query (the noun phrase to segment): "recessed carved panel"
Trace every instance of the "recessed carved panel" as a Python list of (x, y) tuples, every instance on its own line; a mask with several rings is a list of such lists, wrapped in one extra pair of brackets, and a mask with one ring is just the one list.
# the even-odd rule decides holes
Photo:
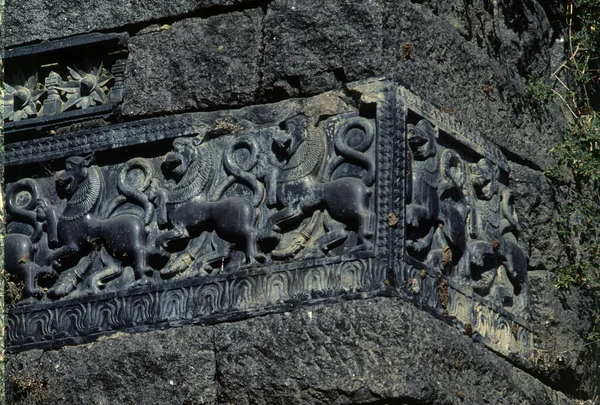
[(414, 299), (434, 309), (443, 316), (458, 319), (468, 334), (477, 333), (497, 350), (506, 354), (527, 352), (532, 346), (532, 333), (530, 323), (530, 296), (526, 256), (518, 242), (520, 227), (508, 181), (509, 165), (498, 149), (475, 135), (463, 132), (450, 116), (443, 113), (401, 88), (398, 98), (405, 100), (404, 115), (407, 144), (406, 212), (405, 270), (398, 273), (399, 287)]
[[(196, 122), (194, 134), (145, 144), (143, 132), (152, 127), (153, 120), (139, 126), (137, 147), (117, 150), (109, 143), (89, 154), (73, 154), (63, 149), (63, 157), (47, 161), (44, 166), (14, 166), (20, 178), (9, 172), (6, 191), (8, 218), (6, 245), (6, 268), (15, 292), (8, 333), (10, 345), (22, 347), (51, 345), (117, 329), (141, 328), (158, 323), (196, 322), (215, 315), (227, 319), (241, 311), (258, 312), (292, 304), (350, 294), (368, 294), (384, 289), (387, 276), (387, 243), (391, 229), (387, 224), (387, 213), (392, 202), (391, 178), (393, 142), (401, 152), (403, 139), (385, 121), (394, 122), (394, 93), (379, 87), (380, 102), (366, 103), (357, 110), (332, 93), (303, 102), (251, 108), (228, 114), (187, 115)], [(32, 140), (20, 143), (22, 150), (37, 147)], [(102, 137), (99, 129), (87, 139)], [(30, 170), (30, 176), (22, 177), (23, 170)]]
[(109, 114), (114, 105), (121, 101), (126, 58), (127, 54), (125, 46), (127, 34), (91, 34), (63, 40), (51, 41), (32, 46), (6, 50), (4, 57), (5, 67), (4, 118), (6, 134), (10, 134), (32, 128), (48, 126), (60, 122), (81, 120), (86, 117)]

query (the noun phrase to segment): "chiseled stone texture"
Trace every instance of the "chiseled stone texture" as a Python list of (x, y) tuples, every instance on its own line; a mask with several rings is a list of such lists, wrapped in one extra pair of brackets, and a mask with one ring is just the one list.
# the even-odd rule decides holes
[(217, 395), (214, 379), (216, 374), (212, 336), (209, 329), (190, 327), (132, 335), (119, 333), (90, 344), (64, 348), (54, 351), (33, 350), (10, 357), (6, 381), (8, 390), (6, 399), (8, 404), (90, 404), (101, 405), (124, 404), (185, 404), (214, 403)]
[(594, 381), (598, 379), (597, 370), (598, 365), (594, 361), (594, 346), (589, 344), (588, 335), (593, 326), (593, 314), (598, 311), (594, 304), (593, 292), (573, 287), (565, 290), (554, 288), (555, 278), (553, 271), (567, 264), (565, 247), (559, 237), (557, 223), (564, 200), (544, 175), (514, 162), (511, 166), (510, 181), (521, 227), (520, 246), (527, 252), (532, 296), (531, 304), (535, 336), (535, 360), (538, 372), (553, 385), (573, 395), (585, 397), (594, 391)]
[[(397, 298), (380, 298), (300, 308), (293, 311), (213, 326), (191, 326), (132, 335), (122, 334), (90, 344), (43, 352), (38, 350), (8, 356), (8, 400), (15, 403), (106, 404), (194, 404), (207, 403), (230, 404), (344, 404), (357, 403), (458, 404), (568, 404), (575, 403), (499, 357), (446, 323)], [(26, 381), (37, 383), (38, 389), (27, 388)]]
[(263, 93), (268, 97), (307, 96), (342, 85), (346, 82), (381, 75), (391, 78), (440, 108), (451, 113), (468, 129), (481, 134), (497, 144), (512, 158), (545, 169), (551, 160), (549, 149), (560, 140), (565, 128), (565, 122), (558, 104), (538, 105), (525, 95), (527, 77), (550, 77), (550, 49), (555, 43), (550, 40), (551, 27), (544, 10), (537, 2), (511, 2), (507, 5), (486, 2), (385, 0), (355, 1), (344, 0), (316, 1), (274, 0), (268, 7), (264, 23)]
[(4, 20), (3, 44), (7, 47), (29, 42), (59, 38), (101, 30), (120, 29), (124, 26), (176, 16), (200, 10), (205, 10), (216, 7), (237, 6), (252, 2), (252, 0), (131, 0), (124, 1), (98, 0), (90, 2), (63, 0), (30, 0), (26, 1), (6, 1)]
[(298, 1), (294, 0), (276, 0), (269, 4), (264, 23), (265, 29), (265, 38), (263, 79), (265, 91), (270, 92), (275, 97), (284, 97), (315, 94), (334, 88), (339, 87), (341, 83), (386, 74), (386, 67), (382, 65), (384, 28), (384, 8), (381, 0), (356, 1), (342, 0), (327, 1), (315, 0)]
[(241, 12), (236, 12), (210, 17), (205, 19), (195, 18), (182, 20), (170, 26), (158, 28), (145, 34), (137, 35), (130, 40), (129, 47), (130, 52), (125, 85), (123, 111), (124, 115), (150, 115), (158, 112), (181, 111), (219, 106), (238, 106), (251, 103), (258, 89), (259, 79), (258, 65), (262, 12), (257, 9)]

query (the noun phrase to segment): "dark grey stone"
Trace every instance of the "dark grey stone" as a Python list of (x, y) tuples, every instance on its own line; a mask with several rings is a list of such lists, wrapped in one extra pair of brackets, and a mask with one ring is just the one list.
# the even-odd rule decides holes
[(341, 302), (298, 309), (294, 311), (215, 326), (191, 326), (132, 335), (120, 334), (92, 344), (44, 352), (36, 350), (7, 356), (8, 403), (37, 404), (199, 404), (203, 403), (234, 404), (330, 404), (353, 403), (464, 404), (575, 404), (563, 394), (553, 391), (538, 380), (499, 357), (448, 324), (399, 299), (380, 298), (370, 300)]
[(363, 1), (325, 1), (313, 0), (300, 2), (292, 0), (275, 0), (269, 6), (264, 23), (265, 31), (263, 80), (264, 90), (267, 97), (281, 98), (293, 96), (310, 95), (338, 87), (345, 82), (387, 74), (382, 64), (384, 28), (384, 8), (381, 0)]
[(160, 0), (132, 0), (125, 2), (116, 2), (109, 0), (102, 0), (91, 2), (75, 2), (67, 0), (56, 1), (48, 0), (34, 0), (26, 2), (11, 1), (6, 3), (3, 25), (3, 45), (8, 47), (23, 43), (65, 37), (94, 31), (115, 29), (123, 26), (139, 24), (146, 21), (152, 21), (217, 7), (237, 6), (252, 2), (250, 0), (175, 0), (167, 2)]
[(259, 9), (225, 14), (203, 19), (186, 19), (152, 32), (131, 38), (129, 47), (128, 76), (125, 82), (123, 113), (127, 115), (148, 115), (152, 113), (211, 108), (217, 106), (238, 106), (251, 103), (258, 89), (259, 79), (258, 65), (262, 14)]
[[(547, 32), (548, 26), (542, 9), (535, 4), (527, 9), (527, 16), (494, 10), (491, 2), (481, 17), (485, 22), (477, 29), (473, 28), (473, 35), (492, 38), (491, 44), (475, 37), (466, 37), (464, 25), (469, 21), (476, 21), (478, 17), (463, 10), (455, 10), (453, 16), (441, 11), (436, 15), (431, 4), (415, 4), (409, 1), (390, 1), (386, 10), (387, 15), (386, 36), (389, 40), (384, 47), (390, 50), (390, 64), (395, 80), (441, 108), (452, 113), (467, 129), (476, 131), (500, 146), (510, 159), (546, 169), (552, 160), (549, 152), (552, 146), (561, 141), (566, 124), (559, 107), (555, 104), (539, 105), (524, 95), (527, 75), (534, 69), (537, 77), (548, 77), (550, 73)], [(518, 17), (526, 21), (518, 23), (521, 33), (516, 33), (515, 22), (511, 20)], [(403, 55), (403, 49), (407, 44), (411, 45), (411, 54), (408, 58)], [(534, 43), (539, 49), (532, 50)]]
[(597, 313), (598, 309), (594, 303), (593, 292), (584, 290), (574, 287), (559, 290), (554, 287), (555, 275), (548, 271), (531, 271), (529, 275), (532, 288), (532, 313), (536, 334), (534, 358), (536, 365), (536, 370), (550, 385), (571, 395), (584, 398), (592, 397), (598, 380), (599, 364), (597, 349), (587, 338), (592, 328), (593, 313)]
[(375, 299), (366, 301), (341, 303), (324, 307), (301, 309), (290, 313), (255, 319), (240, 323), (217, 325), (215, 335), (220, 388), (220, 403), (251, 404), (308, 404), (381, 403), (396, 400), (400, 403), (468, 403), (472, 404), (495, 403), (507, 404), (518, 403), (544, 404), (569, 402), (563, 395), (553, 392), (531, 376), (515, 368), (445, 323), (422, 312), (412, 305), (396, 299)]
[(210, 328), (194, 327), (185, 327), (176, 329), (133, 335), (120, 333), (106, 337), (94, 343), (56, 351), (34, 350), (10, 357), (7, 366), (7, 404), (141, 404), (191, 404), (214, 403), (217, 395), (215, 382), (216, 368), (211, 332)]
[(522, 246), (527, 250), (529, 270), (545, 270), (554, 269), (566, 264), (566, 254), (565, 249), (559, 238), (557, 225), (560, 194), (554, 190), (551, 183), (544, 175), (525, 166), (514, 163), (511, 166), (510, 180), (516, 203), (516, 208), (522, 230), (520, 235)]
[[(550, 74), (550, 25), (543, 9), (535, 2), (522, 5), (502, 6), (498, 9), (480, 2), (468, 7), (461, 2), (426, 1), (422, 2), (377, 0), (365, 2), (330, 1), (323, 3), (276, 0), (269, 5), (265, 21), (263, 80), (262, 92), (268, 99), (310, 95), (341, 86), (346, 82), (379, 75), (389, 77), (440, 108), (453, 114), (467, 129), (481, 133), (518, 161), (545, 168), (551, 160), (549, 149), (560, 140), (566, 125), (560, 109), (556, 104), (538, 105), (524, 94), (528, 76), (547, 78)], [(540, 144), (540, 132), (545, 136)]]

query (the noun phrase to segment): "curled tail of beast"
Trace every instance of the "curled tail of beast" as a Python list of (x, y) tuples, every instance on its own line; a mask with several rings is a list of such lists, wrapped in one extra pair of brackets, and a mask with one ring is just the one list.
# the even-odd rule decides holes
[[(362, 167), (366, 172), (362, 179), (365, 185), (369, 187), (375, 183), (376, 171), (376, 164), (375, 159), (366, 153), (373, 143), (376, 131), (375, 126), (370, 120), (362, 117), (352, 117), (344, 122), (338, 129), (336, 133), (334, 145), (337, 156), (330, 164), (325, 174), (326, 178), (331, 178), (335, 170), (343, 163), (350, 163)], [(349, 141), (352, 140), (356, 142), (358, 138), (358, 143), (350, 146)]]

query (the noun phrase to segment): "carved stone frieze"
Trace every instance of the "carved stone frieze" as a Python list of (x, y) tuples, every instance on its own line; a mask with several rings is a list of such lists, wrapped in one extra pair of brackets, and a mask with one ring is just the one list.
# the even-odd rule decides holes
[(382, 80), (350, 84), (351, 99), (335, 91), (311, 98), (224, 112), (198, 113), (126, 123), (52, 137), (41, 141), (25, 140), (8, 145), (6, 267), (14, 293), (9, 319), (8, 344), (15, 350), (80, 342), (116, 330), (136, 330), (195, 322), (214, 322), (286, 309), (296, 305), (344, 296), (358, 298), (381, 294), (399, 294), (480, 335), (487, 343), (505, 353), (524, 353), (531, 345), (527, 259), (518, 244), (519, 226), (508, 184), (508, 164), (497, 148), (475, 135), (462, 133), (458, 124), (406, 91)]
[[(170, 139), (113, 154), (115, 140), (87, 154), (57, 149), (63, 158), (53, 160), (41, 171), (27, 178), (7, 177), (8, 234), (6, 238), (6, 267), (19, 294), (15, 298), (10, 323), (11, 346), (56, 345), (63, 337), (71, 340), (116, 329), (141, 327), (158, 322), (196, 321), (217, 314), (227, 317), (239, 310), (263, 311), (275, 306), (348, 294), (369, 294), (385, 288), (387, 243), (391, 230), (387, 225), (387, 213), (392, 195), (390, 174), (394, 150), (402, 151), (402, 138), (385, 121), (395, 119), (394, 93), (383, 87), (375, 89), (381, 100), (357, 109), (331, 93), (303, 102), (290, 102), (269, 107), (251, 108), (227, 116), (201, 115), (208, 122), (196, 125), (192, 136), (165, 136)], [(147, 305), (139, 314), (133, 307), (129, 318), (124, 307)], [(88, 135), (90, 140), (103, 135), (101, 129)], [(41, 147), (27, 141), (22, 149)], [(136, 135), (144, 142), (145, 126)], [(264, 122), (265, 108), (273, 118)], [(162, 119), (160, 126), (169, 127), (168, 120)], [(46, 142), (61, 143), (59, 137)]]
[(406, 184), (406, 266), (398, 275), (400, 287), (417, 300), (436, 310), (444, 316), (456, 318), (470, 334), (475, 331), (500, 351), (507, 354), (527, 352), (532, 346), (532, 333), (530, 325), (530, 296), (526, 254), (517, 242), (520, 229), (508, 180), (509, 165), (498, 149), (481, 138), (462, 132), (459, 125), (451, 119), (404, 89), (400, 89), (399, 98), (405, 100), (404, 109), (408, 160)]

